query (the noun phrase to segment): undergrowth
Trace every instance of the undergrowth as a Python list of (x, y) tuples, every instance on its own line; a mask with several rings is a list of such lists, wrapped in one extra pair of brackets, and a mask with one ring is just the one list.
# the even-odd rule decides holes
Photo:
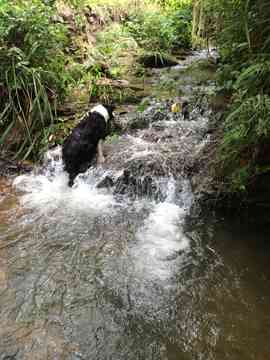
[(181, 48), (189, 48), (191, 45), (191, 32), (192, 10), (190, 3), (184, 4), (175, 8), (170, 7), (149, 9), (142, 12), (131, 14), (125, 24), (129, 33), (136, 41), (141, 48), (146, 51), (162, 55)]
[(224, 127), (224, 136), (219, 151), (219, 155), (222, 166), (222, 171), (230, 181), (230, 190), (234, 192), (246, 191), (258, 175), (266, 173), (270, 171), (270, 157), (268, 154), (270, 147), (265, 148), (265, 144), (269, 144), (270, 138), (270, 96), (258, 94), (250, 97), (238, 96), (233, 103), (232, 109), (226, 119)]
[(0, 62), (1, 66), (0, 79), (0, 125), (1, 129), (0, 144), (5, 150), (12, 151), (15, 157), (26, 158), (33, 154), (38, 153), (39, 144), (44, 135), (45, 127), (54, 121), (54, 114), (55, 104), (58, 99), (62, 99), (65, 95), (66, 84), (69, 76), (65, 70), (65, 58), (63, 54), (64, 48), (67, 44), (66, 29), (62, 24), (51, 24), (52, 9), (36, 0), (32, 4), (22, 1), (16, 6), (12, 6), (7, 2), (1, 5), (0, 12)]
[(211, 18), (218, 18), (221, 23), (216, 26), (216, 37), (221, 58), (218, 74), (219, 91), (231, 97), (231, 103), (229, 107), (223, 128), (223, 138), (218, 153), (218, 160), (217, 173), (222, 175), (228, 185), (227, 190), (234, 193), (248, 193), (260, 175), (270, 173), (270, 160), (268, 144), (270, 140), (270, 64), (269, 60), (270, 48), (270, 38), (269, 34), (270, 24), (270, 12), (269, 1), (265, 0), (258, 2), (241, 0), (237, 1), (207, 0), (212, 10)]

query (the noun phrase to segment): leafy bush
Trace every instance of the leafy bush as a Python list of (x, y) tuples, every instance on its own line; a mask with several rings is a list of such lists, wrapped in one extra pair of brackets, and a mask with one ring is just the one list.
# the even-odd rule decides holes
[[(225, 123), (224, 136), (220, 149), (220, 160), (223, 165), (222, 170), (231, 181), (231, 190), (236, 191), (241, 190), (245, 190), (252, 176), (262, 172), (258, 156), (261, 146), (270, 141), (270, 96), (266, 95), (257, 95), (244, 99), (240, 96), (235, 100), (232, 110), (228, 116)], [(270, 163), (263, 166), (267, 166), (268, 172), (270, 169)], [(267, 161), (267, 157), (263, 162)]]
[(169, 9), (168, 14), (172, 20), (172, 23), (175, 30), (176, 35), (176, 39), (174, 40), (173, 45), (176, 48), (190, 48), (192, 44), (191, 43), (192, 21), (192, 8), (190, 4), (183, 8), (177, 9)]
[(130, 18), (126, 25), (129, 32), (135, 39), (140, 46), (144, 49), (148, 51), (158, 52), (167, 51), (172, 48), (177, 36), (172, 19), (168, 17), (164, 14), (153, 12), (148, 12), (137, 14)]
[(126, 26), (130, 34), (134, 37), (137, 42), (144, 50), (156, 53), (169, 52), (175, 48), (190, 47), (191, 45), (191, 31), (192, 9), (190, 4), (184, 7), (175, 9), (175, 8), (168, 7), (165, 9), (160, 9), (150, 10), (143, 12), (136, 13), (126, 22)]
[(190, 48), (192, 45), (191, 41), (192, 39), (192, 21), (193, 15), (192, 17), (193, 6), (192, 1), (188, 0), (167, 0), (165, 4), (166, 15), (172, 19), (173, 25), (176, 32), (176, 40), (174, 44), (175, 48)]
[(237, 91), (240, 90), (246, 94), (244, 95), (253, 95), (257, 93), (265, 93), (270, 94), (270, 61), (266, 60), (261, 62), (257, 62), (257, 61), (241, 71), (235, 83), (235, 88)]
[(210, 24), (210, 30), (214, 31), (213, 36), (216, 40), (221, 58), (218, 74), (218, 81), (221, 89), (231, 96), (232, 103), (227, 115), (223, 129), (223, 139), (219, 149), (219, 175), (224, 176), (228, 183), (230, 191), (239, 191), (248, 190), (250, 184), (263, 172), (270, 171), (270, 158), (265, 155), (269, 150), (268, 145), (270, 138), (270, 66), (269, 58), (270, 48), (270, 38), (269, 34), (270, 24), (270, 9), (268, 0), (255, 1), (237, 0), (206, 0), (201, 3), (204, 7), (202, 14), (204, 18), (204, 24)]
[(65, 71), (65, 58), (63, 51), (67, 42), (65, 26), (52, 23), (53, 13), (53, 8), (37, 0), (30, 3), (26, 1), (21, 1), (11, 5), (7, 2), (1, 6), (0, 13), (0, 63), (1, 67), (0, 78), (0, 125), (2, 132), (0, 144), (20, 156), (25, 158), (36, 152), (44, 130), (45, 126), (53, 121), (53, 110), (56, 99), (64, 96), (68, 77)]

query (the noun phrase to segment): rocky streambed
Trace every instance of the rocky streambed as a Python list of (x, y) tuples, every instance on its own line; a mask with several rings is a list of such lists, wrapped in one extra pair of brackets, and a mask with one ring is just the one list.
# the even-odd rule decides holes
[[(61, 148), (53, 149), (46, 154), (46, 161), (30, 173), (11, 178), (7, 187), (0, 183), (0, 228), (0, 354), (2, 359), (135, 360), (214, 359), (266, 359), (270, 350), (265, 338), (269, 334), (268, 318), (270, 298), (270, 276), (265, 248), (266, 235), (257, 233), (249, 227), (239, 228), (235, 222), (214, 218), (190, 217), (192, 207), (200, 191), (200, 160), (211, 143), (211, 121), (213, 114), (208, 100), (214, 85), (212, 81), (199, 79), (192, 81), (187, 73), (182, 73), (186, 80), (181, 81), (181, 73), (191, 60), (182, 66), (160, 70), (151, 81), (157, 85), (165, 75), (173, 77), (179, 94), (172, 93), (169, 98), (150, 96), (137, 108), (133, 108), (125, 114), (120, 111), (117, 119), (123, 130), (121, 134), (108, 139), (106, 145), (106, 165), (101, 168), (92, 168), (77, 177), (73, 187), (69, 189), (61, 158)], [(190, 119), (184, 119), (181, 112), (172, 112), (172, 106), (184, 97), (189, 103)], [(194, 54), (195, 62), (206, 56), (204, 52)]]

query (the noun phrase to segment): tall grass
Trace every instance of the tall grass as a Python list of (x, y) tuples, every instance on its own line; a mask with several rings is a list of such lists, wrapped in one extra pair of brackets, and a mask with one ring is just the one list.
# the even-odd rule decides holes
[(39, 143), (43, 140), (45, 128), (53, 122), (55, 113), (55, 102), (64, 96), (67, 77), (65, 70), (65, 58), (63, 54), (63, 48), (67, 42), (64, 25), (54, 25), (51, 21), (53, 14), (53, 7), (44, 5), (41, 1), (36, 0), (31, 4), (22, 0), (15, 5), (7, 2), (0, 7), (0, 64), (1, 68), (0, 79), (0, 127), (1, 131), (0, 142), (0, 148), (13, 153), (14, 158), (26, 158), (38, 154)]

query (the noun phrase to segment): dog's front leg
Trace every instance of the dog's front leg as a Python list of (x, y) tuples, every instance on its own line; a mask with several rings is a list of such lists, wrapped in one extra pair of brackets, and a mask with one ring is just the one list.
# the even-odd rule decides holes
[(102, 165), (105, 161), (105, 159), (103, 153), (103, 144), (102, 140), (99, 140), (97, 148), (98, 151), (97, 162), (98, 165)]

